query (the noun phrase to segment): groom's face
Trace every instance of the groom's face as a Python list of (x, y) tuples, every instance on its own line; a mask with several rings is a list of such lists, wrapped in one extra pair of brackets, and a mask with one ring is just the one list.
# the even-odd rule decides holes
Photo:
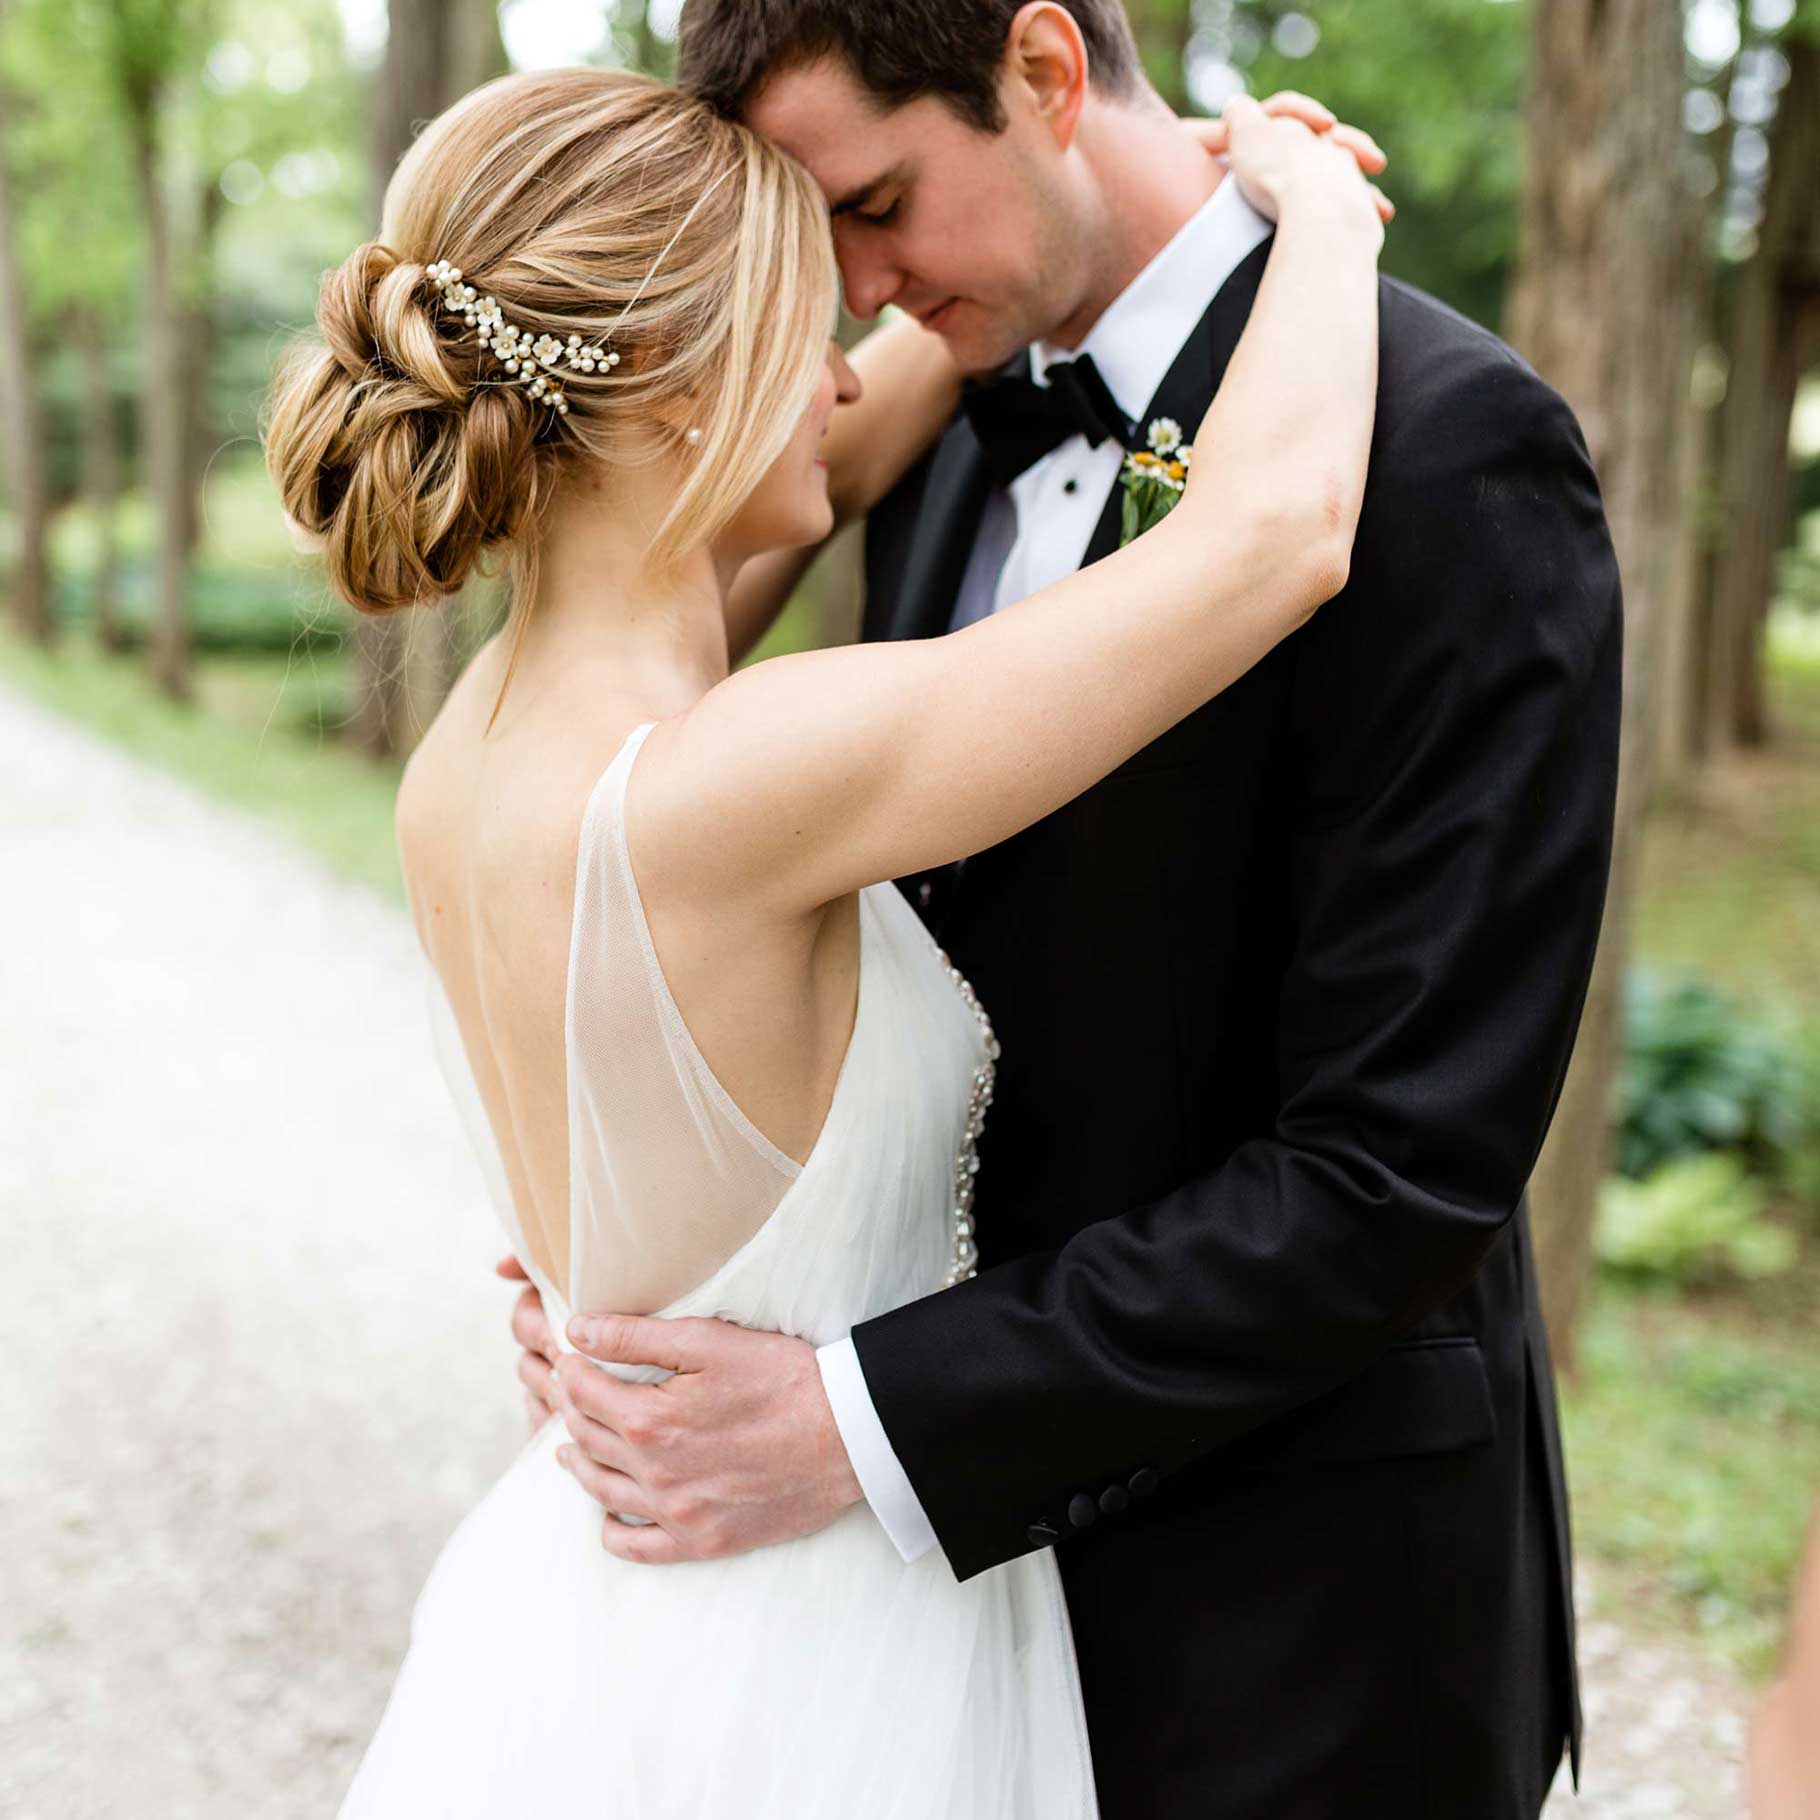
[(1080, 206), (1052, 132), (1020, 84), (1003, 85), (1007, 125), (1000, 133), (981, 131), (931, 95), (893, 108), (865, 90), (840, 58), (830, 57), (778, 73), (761, 87), (745, 110), (748, 123), (807, 166), (828, 199), (847, 307), (864, 319), (893, 303), (941, 335), (966, 371), (987, 371), (1071, 317), (1086, 286), (1086, 241), (1077, 218)]

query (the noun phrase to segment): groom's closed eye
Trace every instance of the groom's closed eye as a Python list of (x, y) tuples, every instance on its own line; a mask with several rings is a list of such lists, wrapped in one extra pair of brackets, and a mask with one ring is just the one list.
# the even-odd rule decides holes
[[(847, 215), (875, 225), (889, 220), (895, 215), (909, 186), (912, 173), (909, 166), (900, 164), (858, 186), (851, 188), (830, 205), (830, 215), (834, 220)], [(891, 197), (890, 203), (880, 208), (881, 198)]]

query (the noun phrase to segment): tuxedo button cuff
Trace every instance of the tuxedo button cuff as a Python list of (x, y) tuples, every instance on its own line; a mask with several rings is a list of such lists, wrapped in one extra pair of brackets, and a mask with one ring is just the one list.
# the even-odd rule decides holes
[(1075, 1495), (1068, 1505), (1068, 1516), (1071, 1523), (1076, 1529), (1086, 1529), (1096, 1521), (1099, 1515), (1099, 1505), (1090, 1494), (1083, 1492)]
[(1060, 1531), (1046, 1523), (1038, 1522), (1027, 1527), (1026, 1534), (1028, 1539), (1038, 1546), (1048, 1546), (1060, 1540)]
[(1105, 1515), (1116, 1515), (1123, 1513), (1130, 1505), (1130, 1494), (1125, 1487), (1115, 1484), (1104, 1489), (1099, 1498), (1099, 1508)]
[(1128, 1481), (1129, 1490), (1134, 1495), (1140, 1497), (1151, 1495), (1157, 1488), (1160, 1477), (1154, 1468), (1145, 1467), (1134, 1473)]

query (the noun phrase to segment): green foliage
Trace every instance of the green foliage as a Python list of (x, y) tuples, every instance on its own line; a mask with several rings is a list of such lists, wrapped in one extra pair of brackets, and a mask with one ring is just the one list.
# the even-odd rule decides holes
[(1737, 1155), (1714, 1152), (1667, 1161), (1641, 1182), (1613, 1177), (1602, 1192), (1595, 1232), (1595, 1253), (1602, 1266), (1634, 1275), (1692, 1283), (1733, 1275), (1751, 1280), (1784, 1274), (1794, 1267), (1797, 1253), (1793, 1234), (1765, 1218), (1769, 1190)]
[[(1514, 260), (1523, 135), (1523, 83), (1527, 49), (1528, 8), (1483, 0), (1347, 0), (1243, 0), (1231, 7), (1226, 46), (1256, 96), (1282, 88), (1303, 89), (1372, 133), (1391, 160), (1381, 184), (1399, 207), (1384, 248), (1383, 269), (1423, 287), (1495, 331), (1499, 324), (1508, 274)], [(1290, 13), (1313, 21), (1319, 41), (1303, 56), (1294, 33), (1276, 29)]]
[[(1579, 1378), (1564, 1388), (1563, 1413), (1578, 1548), (1598, 1565), (1603, 1589), (1617, 1579), (1628, 1617), (1696, 1631), (1750, 1673), (1769, 1673), (1778, 1655), (1790, 1587), (1820, 1471), (1820, 1361), (1800, 1324), (1774, 1325), (1760, 1308), (1697, 1311), (1668, 1296), (1607, 1280), (1582, 1332)], [(1817, 1286), (1804, 1282), (1800, 1299), (1810, 1306)], [(1779, 1280), (1792, 1303), (1797, 1298), (1790, 1279)]]
[(1820, 1225), (1820, 1020), (1805, 1026), (1797, 1040), (1798, 1095), (1800, 1108), (1797, 1136), (1786, 1164), (1785, 1175), (1788, 1187), (1799, 1205)]
[[(346, 640), (345, 614), (308, 609), (294, 584), (233, 571), (205, 570), (192, 574), (189, 591), (191, 634), (194, 649), (213, 652), (282, 653), (298, 650), (329, 651), (340, 649)], [(124, 566), (120, 576), (119, 617), (128, 646), (142, 646), (153, 622), (153, 574), (148, 564)], [(86, 576), (65, 574), (58, 577), (55, 609), (64, 626), (85, 630), (92, 625), (92, 605)]]
[(1802, 1118), (1800, 1069), (1791, 1043), (1763, 1022), (1742, 1015), (1731, 999), (1697, 976), (1670, 980), (1647, 966), (1635, 966), (1625, 980), (1624, 1053), (1618, 1081), (1618, 1170), (1633, 1182), (1653, 1176), (1667, 1162), (1708, 1152), (1736, 1152), (1746, 1166), (1775, 1177), (1799, 1142)]

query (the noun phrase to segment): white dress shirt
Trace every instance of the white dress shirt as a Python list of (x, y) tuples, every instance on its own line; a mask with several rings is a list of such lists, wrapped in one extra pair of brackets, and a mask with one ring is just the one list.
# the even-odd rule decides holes
[[(1140, 417), (1215, 294), (1249, 253), (1269, 234), (1271, 224), (1250, 206), (1230, 176), (1103, 312), (1076, 351), (1039, 343), (1031, 348), (1032, 376), (1040, 385), (1050, 364), (1089, 354), (1123, 413), (1147, 430)], [(1110, 438), (1093, 447), (1076, 434), (989, 497), (956, 601), (950, 629), (972, 624), (1078, 570), (1127, 452)], [(877, 1416), (852, 1340), (847, 1337), (817, 1349), (822, 1381), (851, 1463), (868, 1503), (906, 1562), (915, 1560), (936, 1543), (935, 1532)]]

